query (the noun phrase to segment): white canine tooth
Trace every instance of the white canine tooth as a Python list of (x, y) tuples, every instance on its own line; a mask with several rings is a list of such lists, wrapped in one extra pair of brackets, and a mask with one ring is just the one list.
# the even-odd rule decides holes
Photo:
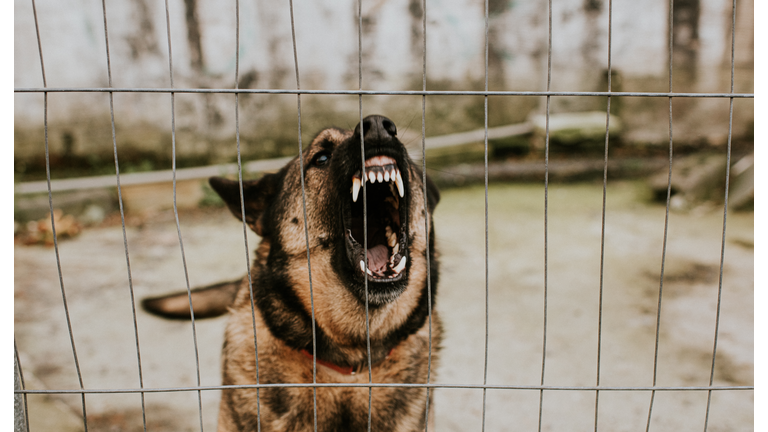
[(406, 262), (406, 258), (404, 255), (401, 260), (397, 266), (393, 269), (396, 273), (400, 273), (405, 268)]
[(383, 179), (383, 174), (380, 172), (378, 172), (376, 178), (377, 176), (377, 180), (379, 183), (383, 183), (384, 177)]
[(367, 269), (366, 271), (368, 275), (373, 276), (373, 274), (370, 269)]
[(361, 179), (357, 178), (358, 177), (353, 177), (352, 182), (353, 180), (352, 192), (353, 202), (356, 202), (358, 197), (361, 186)]
[(371, 170), (368, 174), (369, 181), (372, 183), (375, 183), (376, 181), (376, 175)]
[(396, 182), (399, 194), (400, 197), (404, 197), (404, 187), (402, 179), (402, 177), (399, 171), (398, 170), (396, 177)]
[(365, 270), (365, 265), (363, 259), (362, 261), (361, 259), (360, 264), (361, 271), (365, 272), (366, 268)]
[(389, 182), (390, 180), (390, 173), (388, 171), (384, 170), (384, 174), (383, 175), (384, 181)]

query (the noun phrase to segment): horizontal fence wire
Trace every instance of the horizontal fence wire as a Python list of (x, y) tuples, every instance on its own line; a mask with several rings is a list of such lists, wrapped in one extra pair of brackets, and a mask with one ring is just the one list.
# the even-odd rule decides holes
[(388, 91), (374, 90), (303, 90), (281, 89), (229, 89), (221, 88), (217, 89), (201, 88), (147, 88), (55, 87), (45, 88), (33, 87), (31, 88), (15, 88), (13, 92), (20, 93), (163, 93), (192, 93), (251, 94), (324, 95), (360, 95), (364, 96), (383, 95), (424, 96), (583, 96), (606, 97), (661, 97), (684, 98), (754, 98), (754, 93), (702, 92), (638, 92), (588, 91), (504, 91), (470, 90), (395, 90)]
[(276, 384), (260, 384), (176, 387), (158, 388), (94, 389), (36, 389), (14, 390), (18, 394), (111, 394), (181, 392), (239, 389), (276, 388), (395, 388), (463, 389), (518, 390), (560, 391), (612, 391), (616, 392), (639, 391), (656, 391), (667, 392), (690, 391), (745, 391), (754, 390), (754, 386), (592, 386), (521, 385), (469, 384), (413, 383), (278, 383)]

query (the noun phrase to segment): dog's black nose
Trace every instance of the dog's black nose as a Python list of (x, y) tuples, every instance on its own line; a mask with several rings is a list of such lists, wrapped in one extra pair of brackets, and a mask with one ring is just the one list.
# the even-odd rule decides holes
[[(362, 120), (363, 134), (364, 140), (377, 141), (390, 139), (396, 137), (397, 133), (396, 127), (393, 121), (381, 115), (371, 115)], [(361, 124), (358, 124), (354, 131), (355, 136), (359, 138)]]

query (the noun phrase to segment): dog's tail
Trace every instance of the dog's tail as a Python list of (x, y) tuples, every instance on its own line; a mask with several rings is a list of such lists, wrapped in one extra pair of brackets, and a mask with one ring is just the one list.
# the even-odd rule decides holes
[[(191, 290), (192, 307), (196, 319), (208, 318), (220, 316), (228, 312), (228, 308), (234, 301), (238, 290), (242, 282), (242, 278), (234, 281), (218, 283), (203, 287), (196, 288)], [(152, 314), (169, 319), (191, 319), (189, 296), (187, 291), (180, 292), (163, 296), (143, 299), (141, 305), (144, 310)]]

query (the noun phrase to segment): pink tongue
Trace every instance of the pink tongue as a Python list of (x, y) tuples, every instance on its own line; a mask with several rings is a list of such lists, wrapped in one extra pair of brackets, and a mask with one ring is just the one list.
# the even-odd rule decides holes
[(368, 259), (368, 266), (371, 271), (380, 273), (384, 271), (386, 267), (388, 255), (388, 251), (387, 246), (383, 245), (378, 245), (374, 247), (367, 250)]

